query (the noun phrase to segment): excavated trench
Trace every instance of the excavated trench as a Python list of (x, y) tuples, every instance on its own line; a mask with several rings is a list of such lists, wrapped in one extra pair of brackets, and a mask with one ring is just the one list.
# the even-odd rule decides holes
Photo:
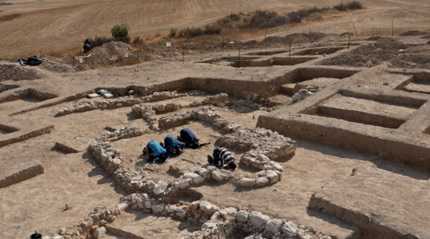
[(332, 54), (338, 51), (345, 49), (344, 47), (332, 47), (328, 48), (313, 48), (304, 50), (294, 53), (294, 55), (325, 55)]
[(14, 127), (2, 124), (0, 124), (0, 134), (8, 134), (18, 131), (19, 129)]
[(236, 61), (231, 64), (231, 66), (236, 67), (260, 67), (281, 66), (288, 66), (300, 64), (308, 61), (316, 59), (315, 57), (273, 57), (273, 58), (262, 60), (249, 60), (243, 59)]
[(430, 94), (430, 74), (426, 72), (426, 73), (417, 74), (413, 76), (411, 80), (404, 83), (397, 87), (399, 89), (409, 92), (413, 92), (426, 94)]
[(13, 89), (15, 89), (19, 87), (19, 85), (12, 85), (4, 84), (0, 84), (0, 93)]
[(324, 87), (343, 79), (351, 76), (358, 72), (358, 70), (345, 68), (316, 67), (304, 67), (302, 68), (298, 68), (285, 74), (284, 76), (274, 79), (273, 82), (274, 85), (279, 85), (279, 92), (286, 95), (291, 96), (298, 91), (298, 89), (307, 85), (318, 86), (318, 88)]
[(0, 103), (10, 102), (13, 101), (18, 100), (22, 100), (28, 102), (40, 102), (58, 97), (58, 95), (52, 93), (46, 92), (31, 88), (26, 88), (28, 89), (18, 90), (12, 93), (1, 98), (0, 99)]
[(247, 53), (246, 55), (255, 55), (262, 56), (275, 55), (284, 53), (288, 52), (285, 50), (274, 50), (270, 51), (259, 51)]
[(367, 95), (345, 90), (321, 103), (316, 106), (304, 111), (303, 113), (344, 120), (357, 123), (395, 129), (400, 127), (424, 102), (419, 100), (411, 99), (402, 101), (382, 95)]

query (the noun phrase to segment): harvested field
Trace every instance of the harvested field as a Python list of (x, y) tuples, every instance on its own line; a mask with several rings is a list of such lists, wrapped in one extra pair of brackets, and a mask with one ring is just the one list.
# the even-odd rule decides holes
[[(0, 17), (7, 20), (0, 23), (4, 31), (0, 55), (4, 58), (14, 58), (39, 54), (60, 53), (78, 50), (86, 37), (103, 36), (108, 35), (111, 27), (115, 24), (124, 23), (130, 25), (132, 37), (146, 35), (154, 35), (158, 33), (167, 33), (172, 28), (180, 29), (188, 27), (205, 25), (232, 13), (247, 12), (258, 10), (272, 10), (283, 13), (306, 8), (333, 6), (340, 3), (336, 0), (331, 0), (323, 3), (315, 0), (304, 2), (295, 0), (287, 2), (276, 0), (265, 1), (259, 0), (233, 2), (222, 0), (215, 0), (207, 2), (191, 1), (193, 2), (180, 1), (173, 4), (167, 1), (155, 1), (143, 2), (134, 0), (125, 3), (90, 1), (74, 1), (52, 0), (42, 5), (37, 1), (25, 1), (13, 0), (11, 5), (3, 6), (4, 10), (0, 13)], [(278, 29), (282, 33), (297, 33), (310, 32), (342, 33), (353, 31), (351, 23), (355, 23), (355, 35), (367, 36), (377, 34), (391, 34), (391, 19), (396, 18), (395, 29), (397, 34), (410, 30), (428, 30), (429, 17), (425, 14), (429, 8), (427, 2), (422, 0), (404, 1), (397, 2), (394, 8), (391, 2), (383, 0), (365, 2), (365, 9), (356, 11), (352, 14), (342, 13), (327, 17), (320, 21), (311, 22), (286, 29)], [(60, 21), (56, 21), (60, 16), (69, 16)], [(99, 15), (93, 18), (96, 8)], [(18, 30), (16, 26), (26, 27)], [(89, 21), (93, 23), (88, 26)]]

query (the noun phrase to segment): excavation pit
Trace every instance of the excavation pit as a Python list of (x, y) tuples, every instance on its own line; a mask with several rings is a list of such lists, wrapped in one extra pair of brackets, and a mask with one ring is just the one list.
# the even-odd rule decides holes
[(21, 100), (23, 100), (29, 102), (41, 102), (47, 100), (52, 99), (57, 97), (57, 95), (47, 92), (43, 92), (36, 89), (30, 88), (20, 91), (17, 92), (17, 93)]
[(345, 49), (344, 47), (332, 47), (328, 48), (315, 48), (307, 49), (294, 53), (294, 55), (327, 55), (335, 53), (338, 51)]
[(270, 51), (262, 51), (250, 52), (245, 55), (253, 55), (264, 56), (275, 55), (284, 53), (288, 52), (285, 50), (274, 50)]
[(8, 134), (18, 131), (19, 129), (14, 127), (2, 124), (0, 124), (0, 134)]
[(430, 94), (430, 74), (424, 74), (426, 73), (422, 74), (413, 75), (411, 79), (398, 86), (397, 89), (400, 89), (409, 92), (413, 92), (425, 94)]
[(44, 173), (44, 169), (40, 162), (36, 161), (28, 161), (28, 162), (17, 164), (12, 166), (12, 167), (1, 170), (0, 175), (0, 188), (7, 187), (18, 183), (34, 177), (36, 176)]
[(40, 91), (36, 89), (30, 88), (26, 88), (28, 89), (18, 90), (16, 91), (4, 96), (0, 98), (0, 103), (10, 102), (14, 101), (21, 100), (25, 102), (35, 103), (40, 102), (51, 99), (55, 98), (58, 96), (56, 94)]
[(232, 63), (231, 66), (236, 67), (260, 67), (279, 66), (288, 66), (300, 64), (308, 61), (316, 59), (317, 58), (311, 57), (273, 57), (273, 58), (262, 60), (243, 60), (237, 61)]
[(227, 57), (223, 57), (215, 58), (198, 62), (199, 63), (217, 64), (224, 65), (228, 65), (231, 63), (232, 63), (243, 60), (254, 60), (259, 58), (260, 57), (252, 56), (229, 56)]
[(304, 68), (299, 68), (288, 73), (282, 77), (275, 79), (276, 83), (281, 85), (280, 92), (286, 95), (291, 96), (299, 90), (303, 88), (307, 88), (310, 87), (314, 88), (321, 89), (334, 84), (338, 82), (343, 79), (350, 77), (359, 71), (351, 69), (332, 68), (306, 67)]
[(396, 129), (409, 119), (415, 110), (413, 109), (402, 106), (391, 105), (382, 103), (372, 100), (339, 95), (336, 95), (326, 101), (321, 103), (314, 109), (306, 112), (306, 113), (326, 117), (333, 118), (364, 124)]
[(0, 93), (10, 90), (15, 89), (19, 87), (19, 85), (14, 85), (4, 84), (0, 84)]

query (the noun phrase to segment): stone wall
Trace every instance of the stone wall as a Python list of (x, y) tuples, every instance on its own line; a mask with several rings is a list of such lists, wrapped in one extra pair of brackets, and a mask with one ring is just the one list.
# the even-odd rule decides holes
[(155, 92), (149, 95), (141, 97), (131, 96), (127, 96), (110, 99), (101, 98), (91, 99), (84, 99), (70, 104), (60, 109), (55, 115), (55, 117), (58, 117), (74, 113), (87, 112), (87, 111), (113, 109), (132, 106), (140, 103), (166, 100), (181, 97), (186, 95), (182, 93), (167, 91), (161, 92)]
[(297, 239), (301, 238), (318, 239), (330, 239), (332, 237), (315, 232), (313, 229), (302, 225), (297, 225), (290, 221), (284, 219), (274, 218), (257, 211), (242, 210), (235, 207), (221, 208), (207, 201), (197, 201), (190, 203), (170, 204), (166, 204), (161, 201), (152, 198), (146, 194), (132, 194), (122, 198), (122, 203), (127, 204), (130, 209), (143, 211), (156, 216), (170, 217), (177, 220), (190, 222), (201, 225), (201, 229), (197, 231), (187, 233), (184, 238), (188, 239), (219, 238), (235, 238), (235, 231), (239, 230), (246, 233), (249, 238), (268, 238)]

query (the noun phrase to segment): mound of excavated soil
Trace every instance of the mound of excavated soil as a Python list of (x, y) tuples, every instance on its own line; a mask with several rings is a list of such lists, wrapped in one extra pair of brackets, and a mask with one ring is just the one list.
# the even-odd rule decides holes
[(426, 54), (406, 54), (401, 57), (398, 57), (390, 62), (392, 66), (402, 68), (424, 68), (429, 69), (430, 67), (430, 56)]
[(131, 46), (123, 42), (116, 41), (112, 41), (104, 44), (91, 50), (88, 54), (84, 56), (78, 57), (79, 64), (78, 68), (83, 69), (88, 69), (105, 66), (118, 65), (124, 65), (135, 64), (139, 62), (139, 57), (136, 51), (133, 50)]
[(388, 38), (380, 38), (374, 43), (360, 47), (348, 53), (326, 60), (321, 63), (324, 65), (338, 65), (362, 67), (371, 67), (386, 62), (393, 67), (414, 68), (425, 68), (430, 66), (429, 57), (420, 53), (411, 51), (408, 50), (409, 46), (402, 43), (396, 40)]
[(41, 77), (40, 73), (36, 70), (31, 68), (31, 67), (20, 66), (19, 64), (13, 63), (9, 63), (3, 62), (5, 63), (0, 63), (0, 82), (10, 80), (14, 81), (27, 80), (33, 80), (38, 79)]
[(43, 62), (40, 66), (40, 67), (49, 71), (62, 73), (69, 72), (74, 72), (75, 70), (72, 64), (68, 64), (66, 63), (61, 59), (56, 58), (52, 57), (45, 57)]
[(377, 65), (395, 58), (399, 53), (399, 51), (406, 48), (406, 46), (399, 42), (391, 39), (378, 39), (375, 43), (363, 46), (343, 55), (330, 59), (326, 60), (323, 64), (330, 65), (345, 65), (352, 66), (369, 67)]
[[(307, 33), (295, 33), (284, 36), (271, 36), (264, 39), (260, 44), (267, 45), (285, 44), (294, 43), (292, 44), (299, 43), (307, 43), (319, 41), (324, 38), (330, 36), (330, 34), (328, 34), (317, 32), (311, 32)], [(338, 35), (333, 35), (336, 36)]]

